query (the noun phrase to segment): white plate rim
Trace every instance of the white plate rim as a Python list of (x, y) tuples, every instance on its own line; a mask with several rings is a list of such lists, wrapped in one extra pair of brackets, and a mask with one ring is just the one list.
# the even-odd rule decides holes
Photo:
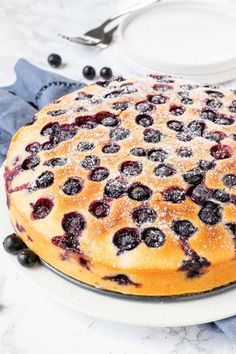
[[(235, 56), (224, 61), (219, 61), (215, 63), (211, 63), (204, 65), (185, 65), (169, 63), (155, 60), (153, 63), (150, 59), (147, 63), (146, 58), (142, 58), (136, 51), (132, 51), (132, 49), (126, 41), (124, 35), (126, 26), (134, 19), (139, 16), (144, 14), (149, 11), (154, 7), (164, 7), (182, 5), (190, 7), (194, 6), (203, 9), (212, 10), (213, 4), (201, 1), (191, 0), (192, 1), (185, 0), (173, 1), (163, 1), (148, 6), (144, 9), (137, 10), (126, 16), (124, 18), (121, 22), (118, 28), (118, 32), (117, 36), (118, 42), (122, 50), (130, 60), (138, 66), (149, 70), (156, 71), (158, 66), (158, 72), (170, 73), (176, 75), (186, 76), (200, 78), (203, 76), (209, 76), (211, 81), (213, 75), (217, 75), (221, 77), (226, 77), (228, 73), (236, 71), (236, 60)], [(236, 15), (231, 11), (231, 7), (225, 8), (218, 3), (214, 5), (213, 11), (229, 17), (236, 19)], [(194, 72), (197, 73), (193, 75)], [(225, 80), (223, 79), (219, 81)]]

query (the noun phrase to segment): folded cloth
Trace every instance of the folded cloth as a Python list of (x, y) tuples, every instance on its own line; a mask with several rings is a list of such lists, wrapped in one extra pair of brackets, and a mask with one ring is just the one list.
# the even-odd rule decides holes
[[(61, 96), (69, 93), (77, 89), (82, 88), (86, 84), (68, 79), (54, 73), (42, 70), (34, 66), (25, 60), (20, 58), (15, 67), (16, 75), (17, 78), (15, 83), (11, 86), (0, 88), (0, 165), (4, 161), (12, 135), (22, 126), (31, 121), (32, 117), (37, 111), (57, 98)], [(207, 326), (223, 331), (231, 340), (236, 342), (236, 316), (230, 318), (218, 321)]]

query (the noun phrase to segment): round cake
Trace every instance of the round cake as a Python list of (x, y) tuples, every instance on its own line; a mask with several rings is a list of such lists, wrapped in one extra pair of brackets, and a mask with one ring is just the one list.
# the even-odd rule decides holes
[(98, 288), (120, 293), (147, 296), (167, 296), (205, 292), (236, 281), (236, 262), (235, 258), (236, 232), (236, 92), (205, 86), (164, 75), (151, 75), (147, 77), (127, 79), (119, 77), (111, 81), (98, 82), (59, 99), (39, 112), (28, 125), (20, 129), (13, 138), (5, 165), (5, 181), (11, 220), (18, 234), (30, 248), (43, 260), (61, 272), (75, 279)]

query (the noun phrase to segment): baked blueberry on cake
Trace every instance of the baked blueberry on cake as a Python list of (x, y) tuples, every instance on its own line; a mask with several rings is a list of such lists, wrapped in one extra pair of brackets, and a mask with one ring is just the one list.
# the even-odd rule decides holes
[(5, 166), (5, 178), (10, 216), (17, 232), (29, 248), (45, 261), (60, 271), (78, 280), (96, 287), (127, 294), (167, 296), (172, 295), (202, 292), (236, 281), (236, 262), (235, 258), (236, 232), (236, 95), (233, 91), (201, 86), (168, 76), (152, 75), (148, 77), (126, 80), (120, 77), (112, 81), (98, 82), (62, 98), (40, 111), (29, 125), (20, 129), (12, 140)]

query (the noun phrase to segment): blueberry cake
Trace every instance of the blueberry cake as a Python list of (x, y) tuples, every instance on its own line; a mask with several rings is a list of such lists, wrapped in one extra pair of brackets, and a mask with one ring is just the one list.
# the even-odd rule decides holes
[(13, 138), (5, 165), (5, 179), (8, 205), (12, 222), (18, 234), (39, 257), (60, 271), (80, 281), (98, 288), (126, 294), (161, 296), (196, 293), (210, 290), (236, 281), (236, 127), (236, 92), (197, 84), (168, 76), (152, 75), (128, 80), (121, 77), (111, 81), (98, 82), (59, 99), (39, 112), (28, 125), (20, 129)]

